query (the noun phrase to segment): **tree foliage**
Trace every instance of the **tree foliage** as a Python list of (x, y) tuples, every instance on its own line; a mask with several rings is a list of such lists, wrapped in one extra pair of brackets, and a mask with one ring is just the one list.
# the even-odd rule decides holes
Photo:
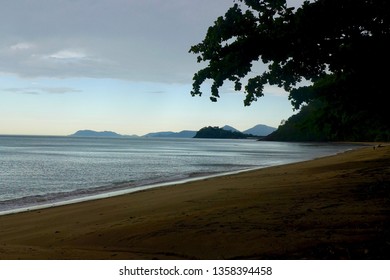
[[(220, 97), (219, 90), (225, 81), (232, 81), (237, 91), (245, 90), (244, 104), (249, 105), (263, 95), (264, 86), (268, 84), (282, 87), (289, 92), (289, 98), (294, 108), (298, 109), (315, 101), (321, 104), (322, 114), (318, 114), (318, 124), (327, 120), (329, 133), (342, 135), (342, 131), (357, 122), (366, 122), (380, 130), (389, 130), (386, 95), (389, 91), (388, 82), (390, 59), (390, 0), (318, 0), (314, 2), (305, 1), (298, 9), (288, 7), (285, 0), (237, 0), (224, 16), (218, 18), (208, 30), (203, 42), (191, 47), (190, 52), (198, 54), (197, 62), (208, 62), (207, 66), (194, 74), (192, 95), (201, 95), (201, 85), (207, 80), (211, 80), (211, 100), (216, 101)], [(259, 75), (251, 76), (254, 63), (259, 60), (269, 68)], [(307, 81), (305, 86), (300, 85), (302, 81)]]
[(244, 139), (249, 137), (253, 137), (253, 135), (249, 135), (242, 133), (238, 131), (231, 131), (225, 130), (222, 128), (209, 126), (203, 128), (198, 131), (194, 137), (195, 138), (208, 138), (229, 139)]

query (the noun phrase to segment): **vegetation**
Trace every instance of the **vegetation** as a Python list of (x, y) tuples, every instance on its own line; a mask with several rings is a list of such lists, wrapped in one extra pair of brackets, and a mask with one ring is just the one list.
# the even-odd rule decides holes
[(208, 126), (203, 128), (198, 131), (194, 137), (195, 138), (209, 138), (230, 139), (244, 139), (249, 137), (253, 137), (253, 135), (244, 134), (244, 133), (238, 131), (234, 131), (224, 130), (223, 128), (215, 127)]
[[(244, 104), (248, 106), (262, 96), (265, 84), (276, 85), (288, 91), (292, 106), (301, 112), (291, 118), (268, 138), (279, 140), (277, 136), (288, 139), (287, 134), (298, 140), (390, 140), (390, 124), (388, 117), (386, 95), (389, 91), (387, 79), (390, 73), (390, 0), (319, 0), (312, 2), (307, 1), (298, 9), (288, 7), (285, 0), (237, 0), (223, 17), (219, 17), (209, 29), (203, 42), (191, 47), (190, 52), (198, 54), (197, 62), (208, 62), (207, 66), (195, 73), (192, 92), (193, 96), (202, 94), (201, 85), (207, 80), (212, 80), (210, 100), (217, 101), (219, 97), (219, 90), (226, 80), (233, 82), (236, 90), (245, 92)], [(259, 58), (269, 68), (259, 75), (248, 77)], [(245, 77), (246, 85), (241, 84)]]

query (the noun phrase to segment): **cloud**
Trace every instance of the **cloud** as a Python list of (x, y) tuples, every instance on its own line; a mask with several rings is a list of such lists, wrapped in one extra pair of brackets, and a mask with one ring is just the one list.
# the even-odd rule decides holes
[(11, 46), (10, 45), (10, 50), (13, 51), (24, 51), (34, 48), (34, 45), (30, 43), (24, 42), (19, 42), (21, 43), (17, 43)]
[(1, 91), (6, 92), (8, 92), (20, 94), (39, 95), (37, 94), (58, 94), (75, 93), (79, 93), (83, 91), (77, 89), (66, 87), (21, 87), (19, 88), (6, 88)]
[(72, 93), (76, 93), (83, 92), (80, 90), (67, 87), (47, 87), (45, 88), (40, 88), (41, 91), (44, 92), (52, 94), (59, 94)]
[(188, 53), (189, 48), (202, 40), (209, 26), (232, 5), (234, 1), (218, 0), (175, 0), (167, 1), (157, 0), (139, 1), (117, 0), (102, 0), (96, 1), (84, 0), (72, 1), (52, 0), (20, 1), (9, 1), (0, 11), (0, 27), (0, 72), (14, 74), (23, 77), (73, 78), (78, 77), (123, 79), (135, 81), (178, 83), (191, 83), (192, 76), (198, 69), (195, 56)]
[(87, 58), (86, 54), (85, 54), (81, 52), (69, 50), (61, 50), (57, 52), (47, 56), (45, 57), (49, 59), (68, 60), (78, 60)]
[(0, 73), (8, 73), (31, 78), (41, 77), (58, 78), (106, 78), (169, 83), (191, 83), (193, 74), (201, 67), (196, 63), (196, 56), (187, 52), (191, 46), (202, 41), (209, 26), (233, 4), (234, 0), (172, 0), (168, 1), (158, 0), (137, 1), (121, 0), (101, 0), (97, 1), (85, 0), (72, 1), (54, 0), (20, 0), (10, 1), (0, 9)]

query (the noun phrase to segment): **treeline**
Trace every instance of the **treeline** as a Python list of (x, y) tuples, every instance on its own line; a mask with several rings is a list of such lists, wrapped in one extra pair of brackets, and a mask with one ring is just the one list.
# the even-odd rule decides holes
[(376, 115), (369, 110), (359, 110), (352, 112), (340, 111), (330, 108), (323, 102), (316, 100), (302, 107), (299, 113), (292, 116), (280, 126), (277, 130), (266, 137), (265, 140), (276, 141), (390, 141), (390, 129), (388, 120)]
[(209, 126), (203, 128), (198, 131), (194, 137), (195, 138), (206, 138), (227, 139), (244, 139), (249, 138), (254, 136), (249, 134), (245, 134), (241, 132), (237, 131), (231, 131), (225, 130), (222, 128)]

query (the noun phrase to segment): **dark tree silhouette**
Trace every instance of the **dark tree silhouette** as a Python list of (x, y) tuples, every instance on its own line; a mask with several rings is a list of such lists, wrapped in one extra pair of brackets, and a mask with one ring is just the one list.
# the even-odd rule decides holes
[[(234, 82), (236, 91), (245, 90), (246, 97), (243, 104), (249, 105), (263, 95), (263, 89), (266, 84), (282, 87), (289, 92), (289, 97), (295, 110), (315, 100), (320, 100), (323, 120), (327, 119), (333, 130), (344, 130), (353, 123), (366, 122), (380, 130), (389, 131), (386, 95), (389, 91), (388, 82), (390, 59), (390, 1), (384, 0), (318, 0), (314, 2), (305, 1), (299, 9), (288, 7), (285, 0), (238, 0), (226, 13), (224, 17), (219, 17), (209, 29), (203, 42), (191, 47), (190, 52), (198, 54), (197, 62), (208, 62), (207, 66), (194, 74), (192, 96), (201, 95), (201, 85), (207, 80), (212, 80), (211, 101), (218, 101), (220, 88), (226, 80)], [(253, 65), (259, 59), (268, 66), (268, 70), (256, 76), (250, 76)], [(310, 85), (298, 86), (302, 80), (308, 81)], [(242, 85), (244, 78), (248, 78), (245, 86)]]

